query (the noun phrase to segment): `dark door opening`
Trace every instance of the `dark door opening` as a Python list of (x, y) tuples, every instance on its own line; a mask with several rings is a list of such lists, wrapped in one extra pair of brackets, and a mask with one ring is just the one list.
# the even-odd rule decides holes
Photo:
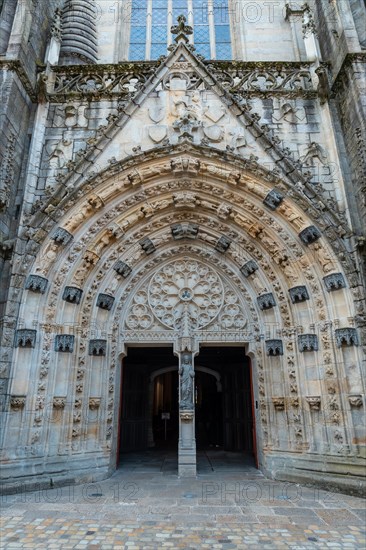
[[(178, 434), (178, 358), (174, 356), (172, 347), (155, 348), (140, 347), (142, 348), (129, 348), (127, 357), (123, 361), (122, 374), (120, 426), (119, 456), (129, 453), (157, 451), (162, 447), (171, 446), (177, 454)], [(167, 427), (165, 439), (165, 418), (168, 414), (166, 421)]]
[(210, 451), (209, 456), (218, 456), (219, 450), (223, 461), (228, 456), (241, 455), (245, 461), (255, 464), (255, 429), (253, 415), (251, 372), (250, 358), (246, 357), (244, 348), (234, 347), (208, 347), (201, 347), (199, 355), (195, 357), (196, 373), (196, 442), (198, 451)]
[(153, 432), (154, 442), (156, 447), (173, 447), (176, 449), (179, 436), (179, 417), (178, 394), (178, 388), (179, 384), (178, 377), (178, 368), (171, 370), (157, 376), (154, 380), (154, 385), (153, 390), (154, 394), (153, 405)]

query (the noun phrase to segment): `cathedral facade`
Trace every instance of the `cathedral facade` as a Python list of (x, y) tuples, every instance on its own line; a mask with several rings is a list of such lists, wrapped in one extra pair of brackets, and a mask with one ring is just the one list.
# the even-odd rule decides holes
[(365, 488), (365, 375), (366, 314), (365, 303), (366, 127), (366, 9), (363, 0), (311, 0), (307, 4), (282, 0), (117, 0), (2, 0), (0, 28), (1, 104), (1, 343), (0, 382), (2, 411), (1, 478), (6, 491), (106, 479), (123, 463), (123, 453), (157, 447), (164, 427), (177, 454), (178, 476), (197, 476), (197, 451), (209, 445), (250, 456), (258, 468), (274, 479), (307, 483), (360, 493)]

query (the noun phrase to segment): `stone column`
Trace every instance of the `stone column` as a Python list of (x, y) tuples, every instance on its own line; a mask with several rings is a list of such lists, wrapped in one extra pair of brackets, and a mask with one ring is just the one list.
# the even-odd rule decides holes
[(195, 395), (193, 354), (187, 350), (179, 354), (180, 365), (179, 372), (179, 437), (178, 460), (178, 471), (179, 477), (196, 477), (196, 452), (195, 429)]

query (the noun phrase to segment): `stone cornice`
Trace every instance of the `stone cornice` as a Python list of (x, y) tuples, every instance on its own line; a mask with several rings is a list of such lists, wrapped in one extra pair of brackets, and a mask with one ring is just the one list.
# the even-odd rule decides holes
[(366, 64), (366, 51), (364, 52), (350, 53), (346, 55), (344, 59), (340, 69), (332, 82), (331, 87), (332, 94), (337, 94), (341, 85), (342, 78), (344, 77), (345, 73), (350, 66), (355, 63), (361, 63)]
[(16, 72), (22, 84), (24, 89), (29, 97), (33, 103), (37, 103), (37, 92), (32, 85), (20, 60), (16, 60), (0, 59), (0, 70), (6, 70)]

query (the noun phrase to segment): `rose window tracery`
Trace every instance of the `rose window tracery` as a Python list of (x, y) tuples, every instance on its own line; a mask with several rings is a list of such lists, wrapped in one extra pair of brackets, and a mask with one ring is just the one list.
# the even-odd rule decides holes
[(199, 330), (203, 329), (213, 331), (229, 330), (234, 331), (241, 330), (247, 325), (247, 317), (241, 303), (240, 297), (228, 283), (223, 281), (220, 276), (214, 269), (199, 261), (186, 258), (182, 258), (166, 265), (159, 269), (143, 287), (134, 295), (126, 317), (126, 328), (132, 330), (157, 330), (163, 325), (168, 329), (181, 331), (187, 328), (191, 330)]
[(129, 314), (126, 320), (126, 326), (132, 330), (137, 329), (141, 329), (145, 330), (150, 329), (153, 323), (153, 317), (151, 313), (150, 309), (148, 305), (148, 297), (147, 292), (140, 290), (135, 295), (133, 300), (133, 304), (130, 309)]
[(199, 329), (205, 327), (217, 317), (224, 304), (224, 288), (220, 277), (209, 267), (197, 261), (191, 260), (180, 260), (165, 266), (154, 275), (149, 286), (149, 301), (153, 312), (157, 319), (166, 326), (178, 330), (182, 328), (183, 318), (188, 317), (190, 329)]

